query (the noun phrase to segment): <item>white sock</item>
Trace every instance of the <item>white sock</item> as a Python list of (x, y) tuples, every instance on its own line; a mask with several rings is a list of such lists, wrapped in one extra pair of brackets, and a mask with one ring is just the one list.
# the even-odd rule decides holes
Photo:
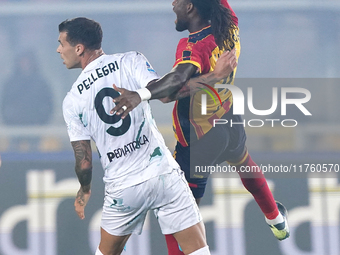
[(267, 223), (267, 224), (271, 225), (275, 225), (283, 222), (284, 220), (284, 219), (281, 213), (279, 211), (279, 215), (274, 219), (270, 220), (266, 218), (265, 219)]
[(190, 255), (210, 255), (209, 246), (206, 246), (189, 254)]
[(99, 249), (99, 246), (96, 251), (95, 255), (103, 255)]

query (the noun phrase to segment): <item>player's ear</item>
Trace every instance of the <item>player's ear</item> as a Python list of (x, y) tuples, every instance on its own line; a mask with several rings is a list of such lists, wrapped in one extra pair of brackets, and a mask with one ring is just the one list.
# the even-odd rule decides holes
[(187, 4), (187, 13), (193, 12), (192, 11), (194, 8), (193, 2), (192, 4), (191, 2)]
[(76, 52), (77, 55), (80, 56), (84, 53), (85, 49), (84, 45), (80, 44), (77, 44), (75, 48)]

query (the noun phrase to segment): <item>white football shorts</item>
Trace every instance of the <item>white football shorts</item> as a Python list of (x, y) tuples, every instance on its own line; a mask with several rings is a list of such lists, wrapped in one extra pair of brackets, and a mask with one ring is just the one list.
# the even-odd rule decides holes
[(106, 187), (103, 209), (102, 214), (101, 227), (107, 232), (112, 235), (118, 236), (122, 236), (130, 234), (141, 234), (146, 215), (149, 210), (153, 210), (158, 221), (163, 234), (172, 234), (190, 227), (200, 222), (202, 218), (194, 198), (182, 171), (178, 169), (174, 169), (171, 173), (161, 175), (134, 186), (121, 190), (115, 190), (108, 185)]

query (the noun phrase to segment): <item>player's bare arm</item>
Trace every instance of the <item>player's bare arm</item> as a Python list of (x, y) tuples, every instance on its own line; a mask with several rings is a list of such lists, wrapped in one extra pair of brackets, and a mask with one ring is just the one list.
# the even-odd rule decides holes
[(92, 168), (92, 154), (91, 145), (89, 139), (84, 141), (79, 141), (71, 142), (73, 148), (76, 161), (75, 167), (75, 171), (81, 186), (77, 194), (74, 205), (77, 213), (80, 219), (84, 219), (85, 217), (84, 210), (87, 203), (90, 197), (91, 193)]
[[(237, 67), (237, 57), (236, 57), (235, 49), (231, 51), (223, 53), (219, 59), (213, 72), (190, 79), (197, 71), (197, 67), (192, 64), (182, 64), (178, 65), (170, 72), (157, 81), (153, 81), (148, 84), (147, 89), (151, 95), (148, 99), (159, 99), (163, 102), (170, 102), (190, 95), (190, 93), (195, 93), (199, 88), (203, 87), (202, 83), (212, 85), (229, 76), (232, 71)], [(117, 104), (110, 112), (112, 115), (115, 111), (117, 115), (121, 114), (123, 119), (127, 116), (129, 112), (135, 108), (142, 100), (145, 100), (141, 94), (136, 92), (125, 90), (127, 89), (117, 88), (114, 84), (114, 87), (121, 95), (113, 100)]]
[[(149, 95), (152, 97), (147, 99), (157, 99), (166, 97), (173, 94), (177, 91), (181, 89), (195, 72), (197, 71), (197, 67), (191, 64), (183, 64), (175, 67), (167, 74), (157, 81), (153, 81), (148, 84), (146, 91), (151, 94)], [(121, 118), (125, 118), (131, 110), (133, 110), (141, 101), (145, 100), (143, 95), (137, 92), (129, 91), (125, 89), (118, 88), (114, 86), (115, 90), (117, 90), (121, 95), (113, 100), (117, 105), (110, 111), (112, 115), (115, 111), (117, 115), (122, 114)]]
[(216, 63), (214, 71), (191, 79), (177, 92), (167, 97), (159, 100), (165, 103), (181, 99), (189, 96), (197, 92), (199, 88), (203, 88), (205, 86), (202, 84), (207, 84), (212, 86), (217, 83), (229, 76), (237, 66), (236, 48), (231, 51), (227, 51), (223, 53)]

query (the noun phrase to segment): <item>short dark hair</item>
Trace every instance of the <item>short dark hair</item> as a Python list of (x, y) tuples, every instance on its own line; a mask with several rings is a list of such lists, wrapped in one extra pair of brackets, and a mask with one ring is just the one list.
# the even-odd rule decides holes
[(67, 32), (67, 40), (70, 44), (70, 45), (74, 46), (79, 43), (84, 45), (87, 49), (94, 50), (100, 49), (102, 41), (103, 34), (101, 26), (98, 22), (87, 18), (81, 17), (70, 19), (71, 20), (66, 20), (59, 24), (59, 32)]

